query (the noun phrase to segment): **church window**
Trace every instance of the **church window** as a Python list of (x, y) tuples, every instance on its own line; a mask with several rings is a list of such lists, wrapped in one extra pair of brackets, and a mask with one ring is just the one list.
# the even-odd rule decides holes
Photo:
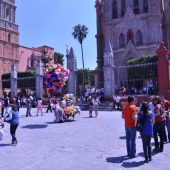
[(124, 48), (125, 46), (125, 36), (122, 32), (119, 37), (119, 46), (120, 48)]
[(8, 6), (6, 9), (6, 20), (10, 21), (11, 20), (10, 9)]
[(139, 14), (139, 0), (134, 0), (134, 14)]
[(136, 44), (139, 45), (143, 45), (143, 35), (141, 31), (139, 29), (136, 33)]
[(148, 0), (144, 0), (143, 3), (143, 12), (146, 13), (150, 10), (149, 9)]
[(114, 19), (118, 17), (117, 4), (117, 0), (113, 0), (112, 5), (112, 19)]
[(123, 17), (125, 13), (126, 9), (126, 0), (122, 0), (121, 3), (121, 16)]
[(133, 32), (130, 28), (127, 33), (127, 43), (130, 41), (134, 42), (134, 37)]
[(11, 42), (11, 36), (12, 35), (8, 34), (8, 42)]

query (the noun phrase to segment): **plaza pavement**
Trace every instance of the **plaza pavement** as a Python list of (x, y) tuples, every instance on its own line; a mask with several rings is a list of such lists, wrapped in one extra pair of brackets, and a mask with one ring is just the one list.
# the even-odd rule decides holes
[(99, 111), (99, 118), (88, 118), (88, 112), (85, 111), (75, 117), (75, 121), (72, 121), (60, 124), (53, 123), (53, 114), (49, 113), (43, 116), (35, 117), (36, 109), (32, 110), (33, 117), (25, 117), (25, 109), (21, 109), (20, 114), (20, 125), (17, 131), (17, 136), (19, 143), (17, 146), (10, 146), (11, 138), (9, 131), (9, 125), (5, 124), (4, 132), (5, 132), (3, 141), (0, 141), (0, 169), (3, 170), (108, 170), (127, 169), (152, 170), (150, 169), (159, 170), (170, 170), (170, 144), (165, 144), (165, 150), (163, 153), (155, 154), (153, 157), (153, 161), (146, 164), (143, 160), (144, 160), (142, 149), (141, 140), (138, 134), (137, 143), (137, 157), (133, 159), (127, 159), (126, 155), (126, 151), (124, 129), (124, 124), (120, 112), (107, 112)]

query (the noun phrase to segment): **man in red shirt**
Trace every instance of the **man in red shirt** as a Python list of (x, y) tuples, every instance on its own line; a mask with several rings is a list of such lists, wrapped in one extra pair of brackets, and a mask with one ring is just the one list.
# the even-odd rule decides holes
[(164, 141), (167, 142), (167, 139), (169, 140), (170, 143), (170, 101), (166, 100), (163, 95), (162, 97), (161, 95), (161, 99), (164, 109), (164, 110), (166, 114), (166, 121), (165, 125), (168, 133), (168, 137), (169, 138), (167, 138), (166, 130), (165, 132)]
[(128, 96), (128, 102), (127, 100), (128, 104), (124, 107), (122, 114), (122, 118), (123, 118), (125, 122), (126, 138), (127, 155), (131, 158), (134, 158), (136, 153), (136, 129), (135, 129), (137, 117), (137, 110), (135, 104), (135, 98), (132, 96)]

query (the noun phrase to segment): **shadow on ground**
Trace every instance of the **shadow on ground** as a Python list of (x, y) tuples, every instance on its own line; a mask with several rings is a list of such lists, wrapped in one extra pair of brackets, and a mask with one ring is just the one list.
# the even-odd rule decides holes
[(73, 122), (77, 120), (72, 119), (68, 119), (64, 121), (67, 123), (68, 122)]
[(106, 158), (106, 161), (110, 163), (121, 163), (126, 160), (129, 159), (127, 156), (120, 156), (118, 157), (110, 157)]
[(121, 166), (123, 166), (125, 168), (133, 168), (141, 166), (146, 162), (142, 161), (137, 162), (133, 161), (134, 162), (123, 162)]
[(51, 122), (46, 122), (46, 124), (56, 124), (58, 122), (53, 121)]
[(92, 117), (86, 116), (88, 117), (82, 117), (84, 118), (88, 118), (91, 119), (96, 117)]
[(119, 139), (126, 139), (126, 136), (120, 136)]
[(47, 128), (48, 125), (44, 124), (29, 124), (31, 125), (22, 126), (22, 128), (35, 129)]
[(11, 144), (0, 144), (0, 147), (11, 146)]

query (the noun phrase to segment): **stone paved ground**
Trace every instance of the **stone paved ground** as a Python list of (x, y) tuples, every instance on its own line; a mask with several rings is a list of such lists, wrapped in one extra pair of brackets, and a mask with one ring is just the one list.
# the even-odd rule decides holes
[[(141, 139), (137, 138), (137, 157), (133, 159), (127, 159), (126, 154), (125, 140), (123, 123), (120, 112), (100, 112), (98, 118), (88, 118), (88, 112), (82, 112), (80, 116), (76, 115), (75, 121), (58, 124), (53, 124), (53, 115), (50, 113), (37, 117), (36, 116), (25, 118), (24, 114), (25, 110), (23, 108), (20, 113), (21, 114), (20, 125), (17, 132), (19, 143), (17, 146), (10, 146), (11, 139), (9, 132), (9, 126), (7, 123), (4, 129), (5, 134), (4, 136), (4, 140), (0, 142), (0, 169), (3, 170), (106, 170), (129, 169), (138, 169), (143, 170), (152, 169), (156, 170), (159, 169), (170, 170), (170, 144), (165, 144), (165, 150), (163, 153), (155, 154), (153, 157), (153, 161), (147, 164), (143, 162), (144, 158), (142, 152)], [(35, 115), (35, 108), (33, 111), (33, 115)]]

